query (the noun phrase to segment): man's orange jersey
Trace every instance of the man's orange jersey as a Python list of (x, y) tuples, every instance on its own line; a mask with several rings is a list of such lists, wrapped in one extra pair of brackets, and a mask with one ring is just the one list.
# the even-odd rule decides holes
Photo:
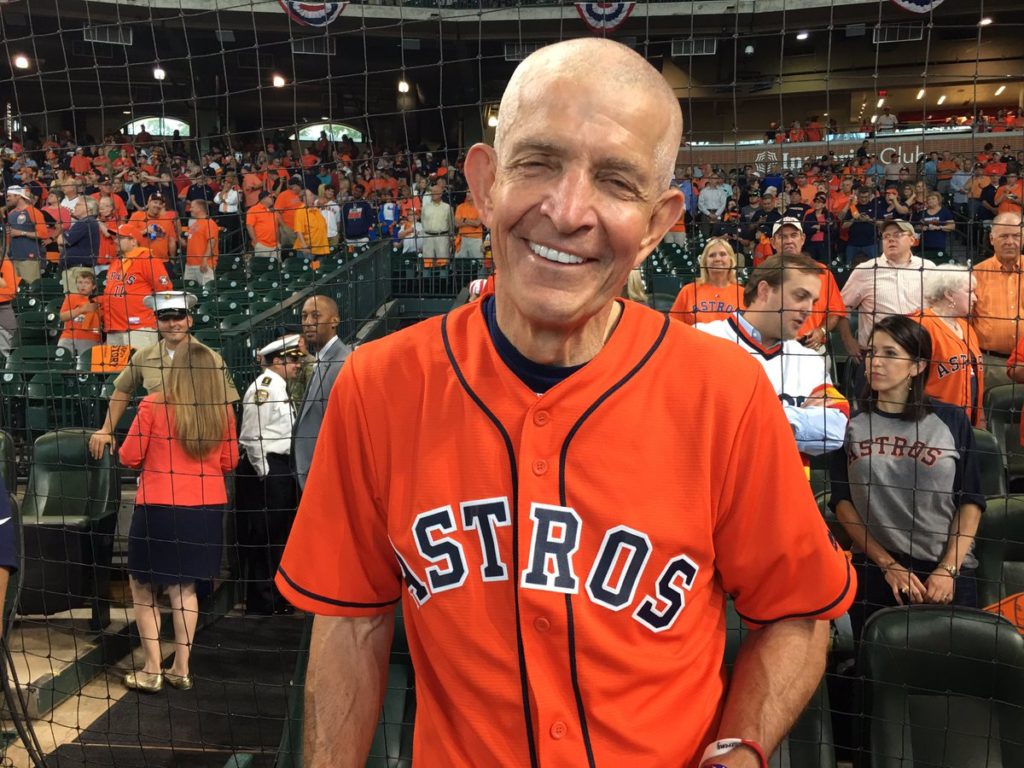
[(189, 229), (189, 234), (187, 242), (186, 261), (186, 266), (200, 266), (208, 248), (212, 243), (212, 253), (209, 266), (216, 268), (217, 258), (219, 254), (219, 227), (213, 219), (207, 218), (205, 219), (194, 219)]
[(295, 229), (295, 215), (298, 210), (304, 207), (302, 200), (293, 192), (288, 188), (279, 193), (275, 200), (274, 206), (275, 210), (279, 213), (284, 224), (290, 229)]
[(926, 309), (914, 317), (930, 335), (932, 343), (931, 363), (925, 387), (925, 394), (938, 400), (964, 408), (970, 422), (976, 426), (982, 412), (981, 408), (984, 391), (984, 379), (981, 352), (977, 335), (965, 319), (957, 317), (956, 321), (963, 335), (962, 339), (931, 309)]
[(176, 239), (176, 217), (171, 211), (165, 211), (157, 218), (150, 217), (146, 211), (137, 211), (129, 217), (129, 223), (137, 228), (146, 247), (151, 250), (154, 257), (163, 261), (170, 260), (170, 243), (172, 239)]
[(847, 317), (847, 311), (838, 286), (830, 269), (824, 265), (819, 265), (821, 270), (821, 288), (819, 296), (812, 309), (810, 314), (798, 333), (797, 338), (802, 338), (825, 324), (830, 316), (841, 317)]
[(5, 283), (0, 288), (0, 304), (7, 304), (12, 302), (17, 294), (19, 279), (12, 261), (8, 258), (0, 258), (0, 279)]
[(318, 614), (357, 617), (390, 613), (401, 599), (418, 688), (414, 763), (456, 767), (491, 765), (578, 765), (595, 764), (695, 766), (717, 729), (726, 682), (722, 667), (725, 597), (733, 594), (738, 611), (752, 628), (786, 618), (830, 618), (843, 614), (855, 595), (855, 577), (817, 510), (778, 398), (757, 362), (741, 350), (632, 302), (618, 301), (623, 315), (599, 355), (539, 396), (505, 364), (488, 329), (489, 293), (482, 300), (358, 348), (347, 360), (332, 392), (312, 467), (276, 582), (291, 603)]
[(171, 290), (172, 285), (163, 262), (145, 248), (136, 248), (123, 257), (113, 261), (108, 270), (103, 295), (100, 300), (103, 326), (106, 332), (121, 332), (136, 329), (157, 328), (154, 312), (143, 304), (145, 297), (157, 292)]
[(692, 282), (682, 287), (669, 313), (671, 317), (691, 326), (696, 324), (709, 322), (730, 317), (743, 307), (743, 287), (735, 282), (723, 288), (701, 282)]
[[(455, 210), (455, 218), (460, 218), (472, 220), (479, 220), (480, 216), (479, 211), (473, 203), (463, 201)], [(459, 236), (479, 239), (483, 237), (483, 230), (482, 225), (464, 225), (459, 228)]]

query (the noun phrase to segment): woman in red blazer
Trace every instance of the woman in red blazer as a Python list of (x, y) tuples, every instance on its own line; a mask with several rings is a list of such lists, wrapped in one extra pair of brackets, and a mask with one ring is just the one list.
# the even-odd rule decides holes
[[(118, 455), (122, 464), (142, 470), (129, 535), (128, 564), (136, 621), (145, 655), (144, 669), (125, 675), (125, 687), (155, 694), (166, 683), (178, 689), (190, 689), (193, 683), (189, 668), (189, 656), (199, 614), (195, 581), (213, 579), (219, 574), (223, 544), (223, 515), (228, 501), (224, 475), (235, 467), (238, 457), (234, 418), (225, 389), (225, 376), (210, 350), (196, 340), (177, 346), (163, 392), (145, 396)], [(160, 618), (156, 592), (165, 588), (172, 607), (176, 653), (170, 670), (162, 671), (159, 637)]]

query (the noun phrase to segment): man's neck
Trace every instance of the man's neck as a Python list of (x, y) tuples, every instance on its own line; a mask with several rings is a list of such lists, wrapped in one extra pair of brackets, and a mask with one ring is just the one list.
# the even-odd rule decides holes
[(1020, 263), (1020, 256), (1005, 257), (1001, 255), (997, 255), (997, 258), (1000, 268), (1005, 271), (1015, 271), (1018, 267)]
[(905, 253), (899, 253), (892, 256), (886, 254), (885, 257), (891, 264), (900, 265), (909, 264), (914, 254), (909, 251)]
[(765, 347), (773, 347), (780, 343), (782, 340), (774, 335), (778, 330), (766, 331), (763, 326), (768, 325), (768, 318), (775, 322), (778, 311), (766, 311), (749, 308), (739, 313), (740, 317), (756, 330), (760, 337), (760, 343)]
[(500, 302), (496, 304), (497, 325), (508, 340), (524, 357), (538, 364), (565, 367), (582, 365), (595, 358), (607, 341), (622, 315), (622, 305), (614, 300), (604, 309), (581, 326), (567, 331), (563, 328), (534, 328), (520, 315), (510, 310), (508, 306)]

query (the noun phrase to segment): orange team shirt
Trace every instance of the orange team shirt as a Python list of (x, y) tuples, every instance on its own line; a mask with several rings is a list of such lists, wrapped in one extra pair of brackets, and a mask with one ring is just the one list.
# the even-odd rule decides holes
[(847, 311), (841, 295), (841, 292), (830, 269), (823, 265), (819, 265), (820, 270), (821, 288), (819, 296), (812, 308), (811, 312), (798, 333), (797, 338), (805, 337), (819, 327), (825, 326), (830, 316), (841, 317), (847, 317)]
[(301, 164), (303, 168), (307, 169), (311, 168), (320, 164), (320, 160), (318, 156), (311, 154), (306, 155), (302, 155), (301, 160)]
[[(77, 315), (64, 322), (63, 331), (60, 337), (62, 339), (91, 340), (97, 342), (101, 341), (100, 324), (100, 314), (98, 310)], [(77, 294), (68, 294), (65, 299), (60, 309), (61, 313), (71, 311), (91, 301), (90, 297)]]
[(982, 412), (981, 407), (984, 390), (981, 357), (977, 336), (964, 318), (956, 318), (964, 339), (959, 338), (946, 322), (929, 307), (914, 317), (930, 335), (932, 343), (932, 358), (925, 388), (925, 394), (936, 399), (965, 409), (966, 414), (973, 425), (977, 426)]
[(93, 161), (87, 156), (75, 154), (71, 159), (69, 163), (69, 166), (73, 173), (80, 176), (85, 174), (93, 169)]
[(175, 225), (176, 217), (171, 211), (165, 211), (156, 219), (150, 218), (146, 211), (137, 211), (130, 216), (128, 221), (136, 226), (144, 239), (145, 243), (152, 252), (154, 257), (167, 262), (170, 258), (170, 241), (175, 235)]
[(194, 458), (185, 452), (180, 443), (174, 437), (174, 422), (173, 407), (163, 402), (163, 394), (157, 393), (146, 396), (141, 402), (138, 411), (118, 452), (118, 458), (126, 466), (142, 470), (139, 478), (136, 503), (191, 507), (226, 504), (227, 496), (224, 475), (234, 469), (238, 460), (234, 413), (230, 407), (226, 408), (225, 430), (220, 444), (201, 459)]
[(114, 231), (117, 225), (117, 221), (110, 221), (103, 222), (108, 228), (108, 234), (104, 236), (101, 229), (97, 260), (97, 265), (109, 265), (117, 255), (117, 240)]
[(101, 303), (103, 324), (106, 332), (121, 332), (135, 329), (157, 328), (154, 312), (143, 304), (145, 297), (157, 292), (173, 289), (163, 261), (153, 256), (150, 250), (145, 248), (135, 248), (124, 257), (114, 260), (109, 267)]
[(303, 204), (299, 197), (289, 189), (285, 189), (277, 197), (274, 204), (276, 211), (279, 212), (285, 225), (289, 228), (294, 230), (295, 226), (295, 215), (298, 209), (302, 208)]
[(956, 162), (952, 160), (940, 160), (937, 164), (937, 173), (936, 178), (939, 180), (951, 180), (956, 171), (958, 170), (958, 166)]
[(13, 301), (17, 293), (17, 289), (19, 280), (12, 261), (7, 258), (0, 258), (0, 277), (5, 285), (0, 286), (0, 304), (7, 304)]
[[(1022, 210), (1022, 202), (1024, 202), (1024, 180), (1018, 180), (1014, 186), (1006, 185), (1002, 185), (997, 191), (997, 196), (1002, 193), (1003, 197), (998, 207), (998, 213), (1015, 213), (1019, 215)], [(1011, 193), (1016, 195), (1016, 201), (1007, 198), (1007, 193)]]
[(1003, 355), (1010, 355), (1017, 345), (1020, 335), (1021, 308), (1024, 304), (1024, 258), (1018, 258), (1015, 268), (1004, 270), (997, 257), (993, 256), (973, 266), (972, 273), (977, 298), (972, 311), (972, 324), (982, 350)]
[(194, 219), (189, 229), (189, 235), (187, 240), (186, 261), (186, 266), (200, 266), (210, 244), (212, 243), (212, 255), (210, 261), (210, 266), (216, 268), (217, 258), (219, 254), (219, 234), (220, 228), (213, 219), (207, 218), (205, 219)]
[(263, 191), (265, 184), (264, 178), (253, 173), (243, 175), (243, 193), (245, 208), (248, 209), (257, 204), (259, 200), (260, 193)]
[(246, 215), (246, 225), (253, 228), (256, 242), (266, 246), (277, 247), (278, 243), (277, 226), (277, 218), (275, 212), (268, 209), (260, 203), (250, 207)]
[[(455, 213), (456, 218), (474, 219), (479, 220), (480, 216), (479, 212), (474, 204), (467, 202), (463, 202), (457, 206)], [(483, 230), (482, 225), (464, 225), (459, 228), (459, 234), (463, 237), (479, 239), (483, 238)]]
[[(722, 671), (726, 594), (751, 628), (789, 617), (825, 619), (841, 615), (853, 601), (857, 580), (818, 512), (790, 429), (767, 378), (750, 354), (638, 304), (621, 300), (619, 326), (596, 357), (539, 397), (501, 360), (488, 330), (488, 297), (356, 349), (341, 370), (326, 412), (318, 448), (275, 583), (293, 605), (318, 614), (353, 617), (387, 615), (402, 601), (411, 656), (417, 673), (417, 720), (413, 758), (416, 765), (585, 765), (589, 748), (599, 764), (696, 766), (703, 748), (716, 737), (727, 680)], [(447, 457), (474, 455), (473, 464), (441, 476), (418, 458), (441, 447)], [(721, 371), (729, 371), (733, 386), (721, 387)], [(688, 397), (679, 398), (678, 381), (687, 381)]]
[(670, 317), (691, 326), (697, 323), (709, 322), (730, 317), (743, 307), (743, 287), (737, 283), (732, 283), (725, 287), (720, 287), (699, 281), (689, 283), (681, 288), (669, 313)]
[(418, 219), (420, 215), (422, 205), (420, 197), (416, 195), (399, 200), (399, 207), (402, 217), (413, 215)]
[(797, 188), (800, 192), (802, 202), (809, 206), (812, 206), (814, 197), (818, 194), (818, 190), (811, 182), (801, 187), (798, 184)]

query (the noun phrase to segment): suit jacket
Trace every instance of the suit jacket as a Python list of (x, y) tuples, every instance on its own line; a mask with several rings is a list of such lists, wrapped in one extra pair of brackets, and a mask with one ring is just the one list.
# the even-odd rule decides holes
[(325, 358), (315, 364), (302, 400), (294, 427), (291, 451), (300, 487), (304, 488), (329, 396), (338, 375), (345, 360), (351, 352), (351, 348), (339, 339), (327, 351)]

